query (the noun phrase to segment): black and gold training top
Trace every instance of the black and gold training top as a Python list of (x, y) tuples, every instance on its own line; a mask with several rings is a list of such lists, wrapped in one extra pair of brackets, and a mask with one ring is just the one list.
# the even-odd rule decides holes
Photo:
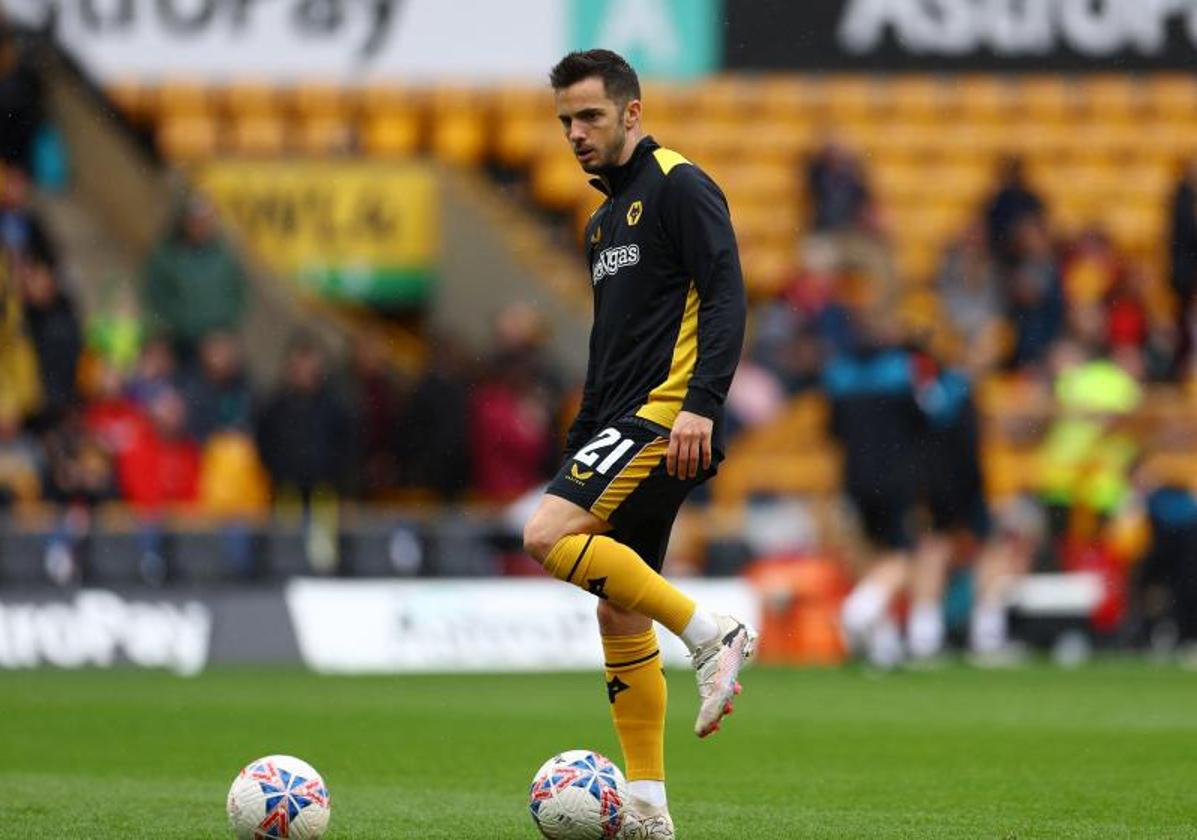
[(704, 172), (681, 155), (645, 137), (625, 165), (607, 170), (591, 183), (608, 196), (586, 226), (585, 241), (594, 295), (594, 320), (590, 336), (588, 369), (580, 412), (569, 433), (566, 448), (570, 456), (607, 424), (633, 416), (669, 430), (681, 409), (713, 419), (715, 424), (714, 447), (722, 453), (722, 407), (740, 356), (746, 317), (746, 300), (735, 237), (723, 192)]

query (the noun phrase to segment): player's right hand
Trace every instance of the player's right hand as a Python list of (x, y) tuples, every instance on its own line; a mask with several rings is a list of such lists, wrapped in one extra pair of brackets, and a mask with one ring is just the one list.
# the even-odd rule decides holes
[(696, 477), (700, 464), (703, 470), (709, 469), (712, 461), (712, 446), (713, 420), (691, 412), (683, 411), (678, 414), (673, 425), (666, 457), (667, 474), (683, 479)]

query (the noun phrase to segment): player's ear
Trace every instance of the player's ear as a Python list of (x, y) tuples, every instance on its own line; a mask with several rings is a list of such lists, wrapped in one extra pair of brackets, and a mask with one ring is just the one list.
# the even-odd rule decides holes
[(624, 111), (624, 123), (625, 129), (630, 129), (639, 123), (641, 116), (641, 102), (637, 99), (632, 99), (627, 105)]

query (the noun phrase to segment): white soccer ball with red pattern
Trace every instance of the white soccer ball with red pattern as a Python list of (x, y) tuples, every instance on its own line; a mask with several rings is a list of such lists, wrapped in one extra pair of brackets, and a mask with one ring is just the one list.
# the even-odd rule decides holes
[(293, 840), (318, 840), (327, 831), (330, 815), (330, 798), (327, 788), (318, 772), (304, 761), (288, 755), (271, 755), (257, 760), (246, 766), (234, 780), (228, 794), (227, 809), (230, 825), (237, 840), (265, 840), (269, 838), (289, 838)]
[(570, 750), (550, 758), (537, 772), (529, 789), (529, 807), (532, 818), (544, 837), (550, 840), (601, 840), (618, 836), (622, 823), (622, 811), (626, 796), (626, 780), (616, 765), (600, 754), (586, 750)]

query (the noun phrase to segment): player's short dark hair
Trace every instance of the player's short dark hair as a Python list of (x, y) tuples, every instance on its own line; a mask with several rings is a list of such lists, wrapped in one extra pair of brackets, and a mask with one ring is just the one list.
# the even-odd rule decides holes
[(550, 84), (554, 90), (560, 90), (589, 78), (598, 77), (602, 79), (606, 95), (622, 106), (641, 96), (640, 84), (636, 72), (623, 57), (612, 51), (603, 49), (570, 52), (550, 70)]

